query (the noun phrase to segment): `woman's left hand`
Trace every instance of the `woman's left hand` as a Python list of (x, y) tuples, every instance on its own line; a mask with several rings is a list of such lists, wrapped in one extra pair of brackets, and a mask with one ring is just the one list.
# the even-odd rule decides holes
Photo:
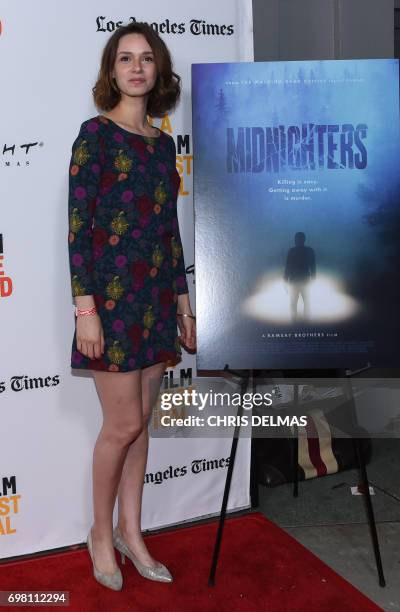
[(187, 316), (183, 316), (178, 314), (177, 316), (178, 326), (181, 334), (180, 339), (181, 344), (183, 344), (186, 349), (195, 350), (196, 348), (196, 323), (194, 318)]

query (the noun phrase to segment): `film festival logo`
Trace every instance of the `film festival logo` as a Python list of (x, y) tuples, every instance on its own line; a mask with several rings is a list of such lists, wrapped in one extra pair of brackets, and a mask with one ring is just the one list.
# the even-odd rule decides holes
[(3, 267), (4, 260), (3, 247), (3, 236), (4, 235), (0, 234), (0, 297), (8, 297), (12, 294), (13, 286), (11, 277), (5, 275)]
[(19, 514), (19, 503), (22, 495), (18, 494), (17, 495), (16, 476), (0, 477), (0, 536), (5, 535), (10, 535), (15, 534), (17, 530), (13, 526), (13, 519), (15, 515)]
[[(195, 36), (230, 36), (234, 34), (234, 24), (214, 24), (206, 22), (204, 19), (191, 19), (188, 24), (181, 22), (180, 23), (172, 22), (167, 18), (162, 23), (154, 22), (146, 22), (160, 34), (185, 34), (188, 28), (189, 33)], [(114, 30), (127, 24), (122, 20), (118, 21), (114, 21), (103, 16), (96, 17), (97, 32), (113, 32)], [(127, 22), (137, 22), (135, 17), (130, 17)]]

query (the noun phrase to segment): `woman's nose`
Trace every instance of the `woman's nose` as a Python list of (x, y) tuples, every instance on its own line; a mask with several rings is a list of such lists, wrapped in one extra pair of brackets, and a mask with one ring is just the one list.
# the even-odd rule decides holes
[(133, 69), (136, 73), (139, 70), (141, 70), (141, 66), (142, 67), (140, 59), (134, 59), (133, 62)]

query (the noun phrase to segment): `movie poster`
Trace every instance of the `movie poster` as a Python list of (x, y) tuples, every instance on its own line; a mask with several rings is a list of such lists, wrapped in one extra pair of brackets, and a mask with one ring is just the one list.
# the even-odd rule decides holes
[(353, 368), (368, 365), (385, 366), (398, 364), (400, 304), (399, 61), (379, 59), (196, 64), (192, 66), (195, 234), (196, 303), (198, 342), (198, 369), (245, 368), (264, 369), (321, 368)]

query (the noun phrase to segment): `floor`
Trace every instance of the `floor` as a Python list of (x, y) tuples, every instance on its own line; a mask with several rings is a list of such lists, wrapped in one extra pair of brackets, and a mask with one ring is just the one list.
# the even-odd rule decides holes
[[(373, 450), (371, 462), (367, 467), (369, 481), (375, 492), (372, 498), (386, 583), (384, 588), (379, 586), (374, 557), (365, 508), (365, 499), (361, 496), (353, 496), (349, 488), (358, 484), (359, 480), (357, 469), (304, 481), (299, 483), (299, 497), (294, 499), (292, 483), (272, 488), (259, 485), (259, 507), (252, 509), (261, 513), (284, 529), (383, 609), (389, 612), (400, 611), (400, 439), (373, 439)], [(183, 522), (174, 527), (185, 528), (187, 523)], [(214, 515), (206, 520), (217, 519)], [(243, 513), (249, 513), (247, 508)]]
[(373, 450), (371, 462), (367, 467), (369, 481), (375, 493), (372, 498), (386, 583), (386, 587), (379, 586), (374, 556), (365, 507), (365, 498), (351, 494), (350, 487), (359, 484), (358, 471), (352, 470), (302, 482), (299, 486), (299, 497), (294, 499), (291, 484), (270, 488), (259, 486), (260, 506), (257, 510), (284, 529), (386, 611), (400, 611), (400, 439), (378, 439), (373, 441)]

